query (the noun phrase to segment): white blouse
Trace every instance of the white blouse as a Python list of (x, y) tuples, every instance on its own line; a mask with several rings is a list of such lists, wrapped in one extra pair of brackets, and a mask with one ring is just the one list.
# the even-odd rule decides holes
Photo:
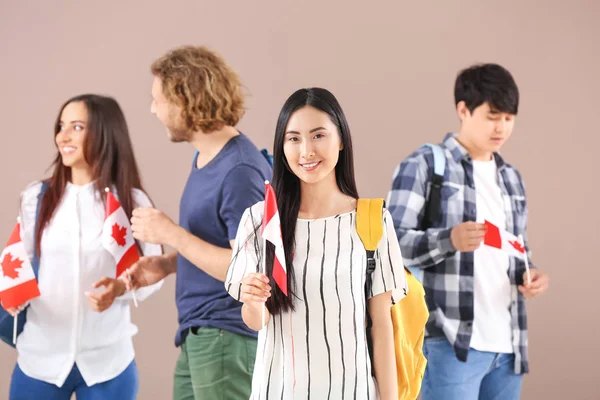
[[(38, 280), (41, 296), (31, 301), (27, 313), (27, 322), (17, 340), (18, 362), (20, 368), (26, 375), (61, 387), (76, 363), (87, 386), (111, 380), (124, 371), (134, 358), (132, 338), (137, 332), (137, 327), (131, 322), (129, 301), (132, 293), (127, 293), (115, 300), (111, 307), (99, 314), (90, 308), (85, 292), (102, 293), (106, 288), (92, 289), (92, 284), (104, 276), (114, 277), (116, 272), (115, 261), (100, 243), (104, 217), (104, 206), (92, 183), (82, 186), (78, 186), (68, 183), (62, 200), (42, 235), (40, 264)], [(36, 209), (41, 183), (37, 182), (26, 187), (21, 198), (21, 236), (30, 258), (34, 255), (34, 236)], [(137, 189), (132, 192), (135, 206), (150, 206), (151, 202), (145, 193)], [(162, 281), (155, 285), (137, 290), (136, 297), (139, 302), (162, 287)], [(147, 256), (162, 254), (161, 246), (142, 243), (143, 254)]]
[[(366, 263), (366, 251), (356, 231), (356, 211), (332, 217), (312, 220), (297, 219), (293, 265), (295, 277), (296, 310), (273, 316), (266, 327), (260, 331), (252, 385), (252, 400), (272, 399), (378, 399), (378, 395), (371, 369), (371, 359), (368, 353), (365, 324), (367, 299), (365, 295)], [(246, 211), (241, 220), (232, 261), (225, 284), (233, 298), (239, 299), (240, 281), (248, 274), (262, 270), (262, 242), (259, 231), (263, 215), (262, 201)], [(373, 284), (369, 298), (385, 292), (392, 292), (394, 300), (399, 301), (404, 297), (408, 288), (400, 249), (389, 212), (385, 211), (383, 235), (375, 255), (376, 267), (372, 274)]]

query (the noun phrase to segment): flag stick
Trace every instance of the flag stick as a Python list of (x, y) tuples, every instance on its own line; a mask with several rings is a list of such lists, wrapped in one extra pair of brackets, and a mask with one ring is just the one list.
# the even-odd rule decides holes
[[(266, 239), (263, 238), (263, 273), (266, 277)], [(261, 314), (261, 330), (264, 328), (265, 324), (265, 314), (266, 304), (263, 304)]]
[[(266, 277), (267, 274), (266, 269), (266, 239), (263, 238), (263, 273)], [(261, 330), (264, 328), (265, 324), (265, 314), (266, 304), (263, 304), (262, 310), (261, 313)], [(268, 184), (269, 186), (269, 181), (265, 179), (265, 189)], [(265, 192), (265, 198), (266, 196), (266, 190)]]
[(524, 256), (526, 272), (527, 284), (529, 287), (531, 284), (531, 278), (529, 265), (527, 252), (525, 248), (524, 240), (522, 235), (519, 235), (519, 241), (521, 245), (525, 250)]
[(16, 344), (17, 338), (17, 334), (18, 316), (18, 312), (17, 312), (14, 317), (13, 330), (13, 344), (17, 345)]

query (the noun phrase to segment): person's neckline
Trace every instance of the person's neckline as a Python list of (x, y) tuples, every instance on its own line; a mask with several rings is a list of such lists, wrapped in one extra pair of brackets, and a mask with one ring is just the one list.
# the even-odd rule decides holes
[(330, 216), (323, 217), (311, 219), (298, 217), (296, 221), (303, 222), (313, 222), (324, 221), (343, 217), (354, 214), (356, 213), (356, 209), (350, 211)]
[(495, 169), (498, 167), (494, 158), (490, 159), (492, 160), (485, 160), (487, 161), (481, 160), (472, 160), (472, 161), (474, 168), (479, 167), (479, 168), (490, 169)]
[(69, 190), (76, 191), (76, 192), (88, 189), (91, 187), (95, 184), (95, 180), (93, 180), (89, 182), (81, 185), (75, 184), (70, 181), (67, 181), (66, 189), (67, 188)]
[(241, 137), (244, 136), (242, 132), (238, 131), (239, 134), (230, 138), (216, 155), (205, 165), (199, 168), (197, 166), (197, 160), (201, 152), (197, 151), (193, 163), (193, 171), (200, 171), (204, 170), (208, 168), (219, 160), (223, 155), (225, 150), (229, 147), (234, 144), (235, 141), (240, 140)]
[(472, 160), (473, 163), (484, 164), (495, 164), (495, 160), (493, 157), (489, 160)]

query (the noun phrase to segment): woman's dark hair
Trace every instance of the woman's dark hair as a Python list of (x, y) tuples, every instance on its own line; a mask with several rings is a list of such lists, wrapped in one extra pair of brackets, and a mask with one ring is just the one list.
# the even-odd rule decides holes
[[(350, 130), (344, 113), (335, 96), (326, 89), (318, 88), (299, 89), (291, 95), (284, 104), (280, 113), (276, 127), (273, 151), (273, 177), (272, 184), (276, 195), (281, 224), (282, 235), (286, 261), (288, 296), (284, 295), (277, 285), (272, 285), (271, 295), (266, 304), (271, 314), (275, 315), (282, 312), (295, 310), (295, 296), (294, 292), (295, 282), (293, 263), (294, 242), (301, 195), (300, 180), (290, 169), (284, 154), (285, 135), (288, 122), (294, 112), (306, 106), (311, 106), (327, 114), (331, 120), (336, 126), (343, 146), (335, 170), (336, 182), (341, 192), (358, 200), (358, 193), (355, 180), (352, 144)], [(267, 276), (273, 276), (274, 246), (267, 241), (266, 256), (266, 268)]]
[[(132, 192), (133, 188), (142, 190), (141, 181), (137, 164), (135, 159), (127, 125), (124, 115), (118, 103), (113, 98), (91, 94), (84, 94), (69, 99), (61, 107), (54, 126), (54, 137), (58, 134), (61, 128), (61, 115), (65, 107), (71, 103), (80, 102), (84, 104), (88, 113), (84, 151), (85, 161), (90, 165), (94, 188), (103, 201), (106, 199), (105, 187), (115, 186), (119, 200), (126, 214), (130, 218), (134, 205)], [(42, 200), (35, 235), (36, 254), (41, 255), (41, 239), (43, 231), (51, 219), (64, 194), (65, 188), (71, 177), (71, 168), (63, 165), (60, 153), (58, 153), (53, 164), (53, 174), (48, 180), (49, 186)]]

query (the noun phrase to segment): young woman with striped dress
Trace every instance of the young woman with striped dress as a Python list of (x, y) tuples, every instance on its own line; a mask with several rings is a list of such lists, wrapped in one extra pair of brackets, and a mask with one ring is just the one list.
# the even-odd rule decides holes
[[(274, 249), (269, 243), (265, 252), (260, 234), (264, 206), (262, 202), (246, 210), (238, 231), (232, 261), (225, 284), (229, 293), (243, 303), (242, 316), (248, 327), (260, 331), (254, 371), (251, 399), (398, 399), (392, 324), (390, 314), (392, 295), (396, 301), (402, 298), (407, 284), (402, 259), (392, 220), (388, 212), (384, 211), (384, 234), (377, 250), (372, 292), (365, 296), (366, 251), (356, 231), (356, 206), (358, 195), (355, 182), (351, 136), (347, 121), (337, 99), (324, 88), (299, 89), (289, 97), (280, 113), (274, 141), (274, 161), (273, 186), (276, 193), (286, 260), (288, 296), (266, 277), (272, 276)], [(373, 350), (369, 355), (365, 325), (367, 305), (373, 322), (372, 332)], [(265, 257), (266, 275), (262, 271)], [(266, 324), (263, 328), (263, 309)]]

